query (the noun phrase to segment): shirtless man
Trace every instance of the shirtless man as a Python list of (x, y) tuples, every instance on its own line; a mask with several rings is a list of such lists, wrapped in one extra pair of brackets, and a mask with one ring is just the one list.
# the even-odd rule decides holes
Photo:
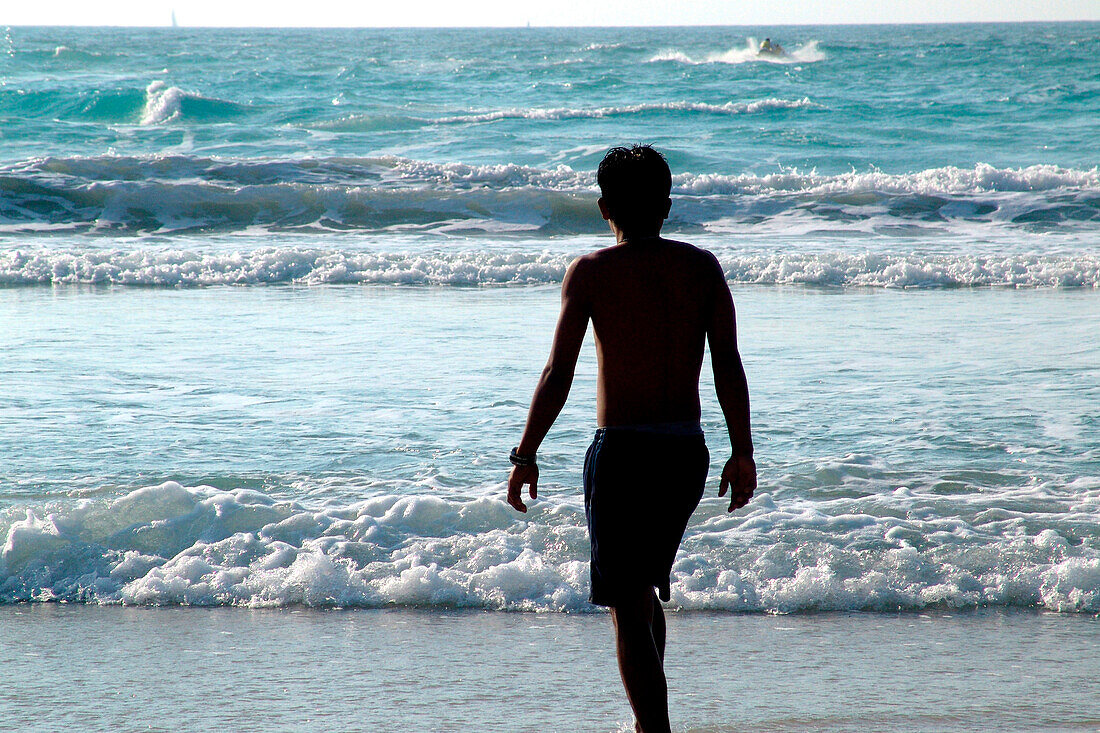
[(584, 480), (586, 512), (591, 542), (591, 602), (610, 607), (622, 680), (637, 721), (635, 730), (647, 733), (669, 732), (666, 678), (663, 671), (665, 620), (658, 597), (668, 601), (671, 567), (688, 520), (702, 496), (710, 459), (700, 426), (699, 380), (705, 341), (709, 341), (717, 395), (727, 423), (733, 454), (722, 471), (718, 495), (730, 492), (729, 512), (747, 504), (756, 486), (746, 380), (737, 348), (733, 302), (720, 265), (710, 252), (660, 237), (660, 229), (670, 210), (671, 173), (662, 155), (648, 146), (610, 149), (598, 168), (599, 208), (616, 238), (616, 245), (578, 258), (567, 270), (562, 287), (562, 304), (550, 357), (536, 388), (521, 441), (512, 451), (507, 503), (526, 513), (520, 490), (528, 484), (531, 499), (537, 496), (536, 452), (567, 399), (588, 321), (593, 322), (598, 359), (597, 419), (600, 427), (585, 459)]

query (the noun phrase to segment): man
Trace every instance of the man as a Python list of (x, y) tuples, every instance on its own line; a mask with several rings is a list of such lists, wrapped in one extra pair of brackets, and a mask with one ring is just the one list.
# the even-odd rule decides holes
[(669, 732), (666, 680), (663, 671), (666, 622), (654, 588), (668, 601), (671, 566), (689, 518), (701, 498), (709, 466), (709, 456), (700, 427), (699, 378), (705, 342), (709, 340), (717, 395), (726, 420), (734, 454), (722, 471), (719, 497), (730, 491), (730, 512), (747, 504), (756, 486), (746, 380), (737, 348), (733, 300), (715, 256), (691, 245), (662, 238), (659, 231), (670, 210), (671, 172), (662, 155), (648, 146), (610, 149), (598, 168), (599, 209), (616, 237), (616, 245), (578, 258), (567, 270), (562, 287), (562, 304), (551, 353), (535, 391), (521, 443), (512, 450), (507, 502), (526, 513), (520, 490), (525, 483), (533, 500), (537, 495), (536, 451), (566, 401), (589, 319), (593, 324), (598, 358), (597, 433), (585, 459), (584, 478), (586, 512), (591, 542), (591, 602), (609, 607), (615, 628), (619, 668), (640, 732)]

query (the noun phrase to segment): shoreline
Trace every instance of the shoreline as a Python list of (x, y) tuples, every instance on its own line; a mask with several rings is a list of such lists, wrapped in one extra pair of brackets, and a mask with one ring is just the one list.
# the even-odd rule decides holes
[[(570, 609), (559, 610), (516, 608), (494, 608), (454, 605), (313, 605), (298, 603), (279, 605), (156, 603), (130, 603), (118, 601), (76, 601), (68, 599), (26, 600), (0, 600), (0, 624), (4, 621), (4, 613), (33, 613), (36, 608), (53, 608), (117, 610), (127, 612), (208, 612), (290, 614), (310, 613), (323, 614), (403, 614), (448, 617), (477, 616), (589, 618), (608, 618), (608, 609), (603, 606), (592, 606), (586, 610)], [(906, 618), (949, 619), (957, 617), (1004, 616), (1043, 616), (1087, 619), (1100, 623), (1100, 612), (1088, 610), (1060, 611), (1038, 606), (986, 605), (952, 607), (936, 606), (884, 610), (874, 609), (802, 609), (791, 611), (763, 610), (734, 610), (676, 607), (669, 602), (662, 602), (662, 609), (668, 618), (723, 618), (824, 619), (846, 616), (870, 619), (877, 618)]]

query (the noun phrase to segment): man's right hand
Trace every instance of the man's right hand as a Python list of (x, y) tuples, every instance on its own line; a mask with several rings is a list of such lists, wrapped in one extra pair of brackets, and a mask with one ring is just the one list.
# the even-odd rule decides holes
[(731, 512), (746, 505), (751, 498), (757, 486), (757, 474), (755, 462), (751, 456), (742, 455), (738, 456), (734, 455), (726, 464), (722, 472), (719, 491), (719, 497), (723, 497), (730, 490), (730, 505), (727, 512)]
[(507, 502), (518, 511), (526, 513), (527, 509), (521, 498), (521, 491), (524, 484), (529, 484), (529, 495), (531, 499), (537, 498), (537, 484), (539, 473), (537, 465), (533, 464), (528, 466), (514, 466), (509, 476)]

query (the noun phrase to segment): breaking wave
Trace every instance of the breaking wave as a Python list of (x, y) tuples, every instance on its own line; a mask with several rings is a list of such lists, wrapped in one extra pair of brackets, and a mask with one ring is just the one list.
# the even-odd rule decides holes
[[(71, 284), (103, 284), (158, 287), (238, 285), (351, 283), (421, 285), (521, 285), (559, 283), (573, 255), (547, 252), (366, 252), (282, 247), (240, 252), (214, 253), (179, 250), (86, 250), (80, 251), (0, 250), (0, 285), (15, 286)], [(861, 254), (822, 253), (802, 254), (731, 254), (718, 252), (729, 282), (752, 284), (908, 288), (1008, 287), (1100, 287), (1100, 255), (1014, 255), (1010, 256)]]
[[(181, 121), (200, 123), (216, 123), (234, 119), (248, 113), (250, 106), (185, 90), (155, 79), (144, 88), (105, 88), (74, 92), (68, 88), (33, 91), (0, 89), (0, 111), (22, 116), (154, 126)], [(59, 46), (57, 54), (70, 54), (69, 50)]]
[(175, 121), (184, 116), (201, 121), (215, 121), (233, 117), (245, 111), (243, 106), (229, 101), (206, 97), (198, 94), (186, 92), (176, 86), (168, 86), (164, 81), (156, 80), (148, 85), (145, 92), (146, 98), (140, 121), (142, 125), (157, 125)]
[[(513, 164), (479, 165), (428, 162), (396, 157), (283, 160), (220, 159), (183, 156), (39, 158), (0, 167), (0, 233), (39, 233), (45, 230), (111, 233), (240, 230), (244, 229), (303, 230), (526, 232), (533, 235), (599, 233), (606, 229), (593, 204), (596, 193), (594, 175), (562, 166), (547, 170)], [(679, 174), (674, 177), (671, 232), (818, 221), (833, 227), (860, 228), (872, 224), (950, 224), (954, 222), (984, 222), (1046, 231), (1092, 224), (1100, 218), (1100, 169), (1070, 169), (1049, 165), (1002, 169), (980, 163), (972, 168), (944, 167), (909, 173), (887, 173), (875, 170), (830, 175), (787, 169), (765, 174)], [(170, 120), (174, 103), (165, 100), (149, 119)]]
[[(498, 498), (447, 499), (428, 496), (380, 496), (347, 506), (316, 509), (249, 490), (222, 491), (208, 487), (189, 488), (170, 482), (108, 500), (85, 500), (66, 506), (9, 509), (0, 514), (0, 602), (61, 600), (97, 603), (267, 606), (464, 607), (519, 611), (588, 611), (588, 545), (582, 506), (544, 498), (521, 518)], [(1066, 494), (1037, 488), (1016, 496), (938, 497), (900, 488), (888, 495), (817, 502), (760, 495), (742, 512), (728, 516), (719, 502), (704, 501), (689, 527), (673, 570), (672, 603), (686, 610), (789, 612), (824, 610), (888, 611), (989, 606), (1037, 607), (1060, 612), (1100, 611), (1100, 550), (1095, 533), (1100, 484)]]

